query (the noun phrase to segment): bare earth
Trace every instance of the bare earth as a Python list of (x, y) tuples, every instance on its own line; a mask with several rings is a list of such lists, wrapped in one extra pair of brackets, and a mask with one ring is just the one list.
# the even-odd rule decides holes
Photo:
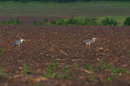
[[(99, 61), (102, 60), (106, 63), (112, 64), (114, 66), (120, 68), (126, 68), (130, 70), (130, 27), (120, 27), (104, 26), (106, 27), (100, 26), (39, 26), (27, 25), (29, 26), (24, 25), (14, 26), (13, 26), (4, 25), (0, 26), (0, 48), (4, 48), (4, 53), (0, 55), (0, 67), (3, 67), (8, 75), (5, 77), (0, 77), (0, 86), (39, 86), (38, 83), (42, 84), (40, 86), (130, 86), (130, 75), (126, 74), (124, 74), (120, 77), (119, 78), (112, 81), (113, 82), (108, 82), (106, 79), (109, 74), (105, 72), (100, 71), (100, 70), (96, 72), (97, 78), (93, 81), (89, 81), (88, 78), (88, 72), (84, 71), (85, 67), (85, 65), (90, 64), (95, 66), (99, 66)], [(50, 63), (52, 58), (56, 58), (58, 60), (59, 64), (64, 64), (68, 65), (72, 70), (70, 74), (70, 77), (66, 79), (59, 79), (45, 78), (44, 76), (47, 72), (48, 66)], [(86, 46), (84, 45), (83, 40), (87, 39), (95, 37), (98, 38), (95, 43), (91, 45), (90, 49)], [(19, 47), (14, 47), (13, 48), (12, 43), (16, 40), (21, 38), (23, 38), (27, 40)], [(32, 72), (28, 75), (23, 75), (23, 70), (22, 72), (23, 64), (28, 64), (31, 71)], [(72, 66), (77, 64), (82, 66), (81, 67), (77, 69)], [(62, 65), (59, 68), (59, 70), (62, 69)]]

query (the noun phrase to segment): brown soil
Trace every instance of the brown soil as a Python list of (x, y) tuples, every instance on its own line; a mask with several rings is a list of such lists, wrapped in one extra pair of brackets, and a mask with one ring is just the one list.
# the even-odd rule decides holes
[[(128, 74), (124, 74), (118, 78), (113, 80), (112, 82), (108, 82), (106, 79), (109, 74), (107, 73), (109, 72), (105, 72), (98, 70), (96, 73), (96, 79), (92, 81), (88, 80), (89, 73), (85, 71), (85, 65), (90, 64), (95, 66), (99, 66), (99, 61), (102, 60), (106, 63), (112, 64), (114, 66), (118, 68), (125, 68), (130, 69), (130, 57), (129, 59), (130, 53), (130, 27), (114, 27), (108, 26), (104, 27), (94, 26), (43, 26), (21, 26), (10, 26), (2, 25), (4, 26), (0, 26), (0, 48), (4, 48), (4, 53), (0, 55), (0, 67), (6, 68), (5, 69), (5, 71), (8, 75), (5, 77), (0, 77), (0, 86), (130, 86), (130, 77)], [(71, 74), (70, 72), (70, 77), (66, 79), (50, 78), (46, 78), (43, 76), (47, 73), (48, 65), (50, 65), (52, 58), (56, 58), (61, 65), (59, 65), (59, 70), (63, 69), (62, 68), (62, 64), (64, 64), (68, 65), (68, 67), (72, 69)], [(86, 46), (84, 45), (83, 40), (91, 38), (94, 37), (98, 38), (95, 43), (91, 45), (90, 49)], [(27, 39), (20, 47), (16, 47), (12, 46), (12, 43), (16, 40), (22, 38)], [(23, 75), (23, 70), (22, 72), (23, 66), (25, 64), (29, 65), (30, 70), (31, 70), (29, 75)], [(75, 64), (81, 65), (81, 68), (74, 68), (73, 65), (77, 65)], [(38, 85), (39, 82), (42, 85)]]

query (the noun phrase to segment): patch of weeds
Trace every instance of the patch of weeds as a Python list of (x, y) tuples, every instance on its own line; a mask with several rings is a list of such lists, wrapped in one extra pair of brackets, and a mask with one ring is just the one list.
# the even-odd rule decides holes
[(9, 20), (8, 19), (7, 24), (17, 25), (22, 23), (18, 20), (20, 19), (16, 19), (12, 20), (13, 19)]
[(96, 70), (93, 65), (88, 64), (86, 67), (87, 70), (91, 72), (90, 74), (89, 72), (88, 79), (90, 81), (95, 81), (96, 80), (96, 76), (94, 72), (96, 71)]
[(83, 25), (89, 25), (87, 26), (93, 25), (97, 25), (96, 19), (97, 20), (96, 18), (85, 18)]
[(33, 21), (33, 23), (31, 24), (38, 25), (43, 25), (43, 22), (37, 21)]
[(7, 21), (0, 21), (1, 26), (2, 25), (5, 24), (16, 25), (21, 24), (21, 21), (18, 19), (11, 19)]
[(93, 72), (92, 74), (89, 74), (88, 77), (89, 81), (95, 81), (96, 80), (96, 76)]
[(24, 64), (23, 67), (23, 71), (24, 75), (27, 75), (31, 73), (30, 70), (29, 66), (26, 64)]
[(0, 77), (4, 77), (8, 75), (3, 71), (5, 71), (4, 68), (0, 67)]
[(98, 63), (100, 63), (100, 67), (101, 71), (110, 70), (112, 68), (111, 64), (104, 64), (106, 63), (102, 60)]
[(54, 78), (65, 79), (70, 77), (70, 74), (71, 70), (66, 66), (64, 66), (63, 70), (60, 71), (62, 72), (58, 72), (58, 63), (56, 59), (52, 59), (51, 63), (52, 64), (48, 66), (48, 73), (44, 75), (45, 77), (50, 78)]
[(79, 69), (81, 66), (77, 64), (73, 66), (74, 68)]
[(111, 82), (115, 79), (119, 78), (121, 76), (123, 76), (121, 75), (125, 73), (129, 74), (129, 71), (123, 68), (117, 68), (113, 67), (111, 68), (112, 72), (111, 76), (107, 78), (107, 81)]
[(96, 69), (92, 66), (94, 65), (90, 65), (90, 64), (86, 66), (86, 69), (91, 72), (94, 72), (95, 70)]
[(102, 60), (98, 63), (100, 63), (100, 67), (101, 71), (106, 71), (111, 70), (112, 71), (111, 76), (107, 78), (107, 81), (111, 82), (115, 79), (119, 78), (121, 76), (123, 76), (121, 75), (125, 73), (130, 74), (129, 70), (122, 68), (117, 68), (113, 66), (110, 64), (104, 64), (106, 63)]
[(52, 64), (48, 66), (48, 72), (45, 76), (45, 77), (50, 78), (56, 78), (56, 72), (58, 67), (58, 63), (56, 59), (52, 59), (51, 63)]
[(111, 18), (106, 17), (103, 21), (102, 19), (102, 23), (101, 21), (102, 25), (106, 25), (117, 26), (118, 24), (119, 23), (115, 20)]
[(112, 73), (110, 77), (107, 78), (107, 81), (111, 82), (115, 79), (119, 78), (119, 74), (117, 73)]
[(52, 25), (56, 25), (56, 21), (52, 20), (51, 23)]
[(127, 17), (124, 22), (124, 25), (129, 26), (130, 26), (130, 17)]
[(63, 70), (58, 77), (58, 78), (62, 79), (66, 79), (70, 77), (70, 73), (71, 71), (66, 65), (63, 69)]
[(0, 54), (3, 54), (4, 52), (4, 51), (1, 47), (0, 49)]
[(98, 63), (100, 63), (100, 67), (101, 71), (104, 71), (106, 68), (106, 66), (103, 60), (102, 60)]

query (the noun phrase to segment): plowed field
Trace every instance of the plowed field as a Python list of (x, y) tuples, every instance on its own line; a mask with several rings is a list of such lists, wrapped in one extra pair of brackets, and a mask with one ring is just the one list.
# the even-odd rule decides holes
[[(125, 73), (120, 75), (119, 77), (111, 81), (113, 82), (108, 82), (107, 79), (111, 73), (110, 71), (101, 71), (100, 69), (95, 72), (96, 77), (92, 80), (93, 81), (89, 80), (89, 71), (84, 67), (89, 64), (94, 66), (95, 67), (100, 65), (99, 63), (102, 59), (105, 63), (106, 64), (110, 64), (118, 68), (125, 68), (129, 70), (130, 70), (130, 27), (120, 27), (104, 26), (106, 27), (100, 26), (38, 26), (28, 25), (30, 26), (24, 25), (14, 26), (2, 25), (4, 26), (0, 26), (0, 46), (3, 50), (3, 52), (0, 56), (0, 67), (4, 68), (7, 75), (4, 77), (0, 77), (0, 86), (130, 86), (130, 75)], [(48, 71), (48, 67), (51, 63), (51, 61), (53, 58), (57, 59), (58, 63), (58, 71), (62, 71), (64, 63), (71, 71), (67, 79), (51, 78), (47, 78), (43, 75), (46, 75)], [(92, 44), (91, 44), (90, 48), (83, 43), (83, 40), (92, 38), (94, 37), (98, 39)], [(16, 47), (12, 46), (12, 44), (15, 40), (22, 38), (26, 39), (27, 40), (20, 45), (22, 46)], [(29, 74), (25, 75), (23, 73), (23, 67), (24, 63), (28, 65), (30, 70)], [(80, 67), (76, 69), (75, 65), (80, 65)]]

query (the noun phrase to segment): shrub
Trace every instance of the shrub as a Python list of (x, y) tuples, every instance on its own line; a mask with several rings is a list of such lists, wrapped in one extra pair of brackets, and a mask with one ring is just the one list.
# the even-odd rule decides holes
[(33, 24), (36, 25), (43, 25), (43, 22), (35, 21), (33, 21)]
[(62, 19), (58, 21), (55, 23), (58, 25), (67, 25), (67, 21), (64, 19)]
[(119, 23), (111, 18), (108, 18), (108, 17), (104, 19), (101, 23), (102, 25), (106, 25), (117, 26), (118, 24)]
[(69, 19), (67, 23), (69, 25), (79, 25), (79, 21), (78, 23), (79, 20), (73, 17), (69, 18)]
[(20, 20), (16, 19), (12, 20), (14, 19), (11, 19), (7, 21), (0, 21), (1, 26), (3, 24), (9, 24), (14, 25), (21, 24)]
[(124, 25), (129, 26), (130, 26), (130, 17), (127, 17), (124, 22)]
[(86, 18), (84, 21), (83, 25), (97, 25), (96, 19), (97, 20), (96, 18)]
[(57, 24), (56, 23), (56, 21), (52, 20), (51, 23), (53, 25)]
[(14, 25), (21, 24), (21, 23), (18, 19), (12, 20), (13, 19), (9, 20), (8, 19), (7, 24), (13, 24)]

